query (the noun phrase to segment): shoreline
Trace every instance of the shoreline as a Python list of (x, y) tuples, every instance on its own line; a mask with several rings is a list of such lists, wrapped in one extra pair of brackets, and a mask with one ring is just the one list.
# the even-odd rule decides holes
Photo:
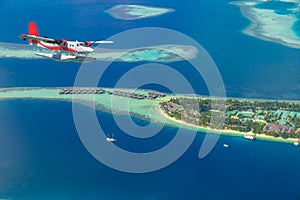
[[(209, 133), (213, 133), (222, 135), (233, 136), (237, 136), (242, 137), (246, 134), (253, 134), (255, 133), (249, 132), (241, 132), (233, 130), (214, 129), (207, 127), (199, 126), (191, 124), (188, 123), (181, 120), (178, 120), (173, 117), (171, 117), (160, 108), (158, 108), (161, 115), (170, 120), (181, 125), (189, 126), (201, 131), (205, 131)], [(289, 138), (285, 139), (280, 137), (276, 138), (277, 137), (270, 136), (263, 134), (256, 134), (256, 139), (271, 141), (277, 142), (292, 143), (293, 143), (299, 140), (295, 138)]]
[[(25, 100), (35, 100), (64, 101), (78, 103), (104, 112), (108, 112), (114, 114), (129, 114), (138, 118), (156, 123), (162, 123), (167, 125), (189, 129), (198, 130), (196, 131), (232, 136), (242, 137), (246, 134), (252, 133), (250, 132), (241, 132), (233, 130), (214, 129), (207, 127), (203, 127), (191, 124), (171, 117), (161, 109), (159, 103), (174, 97), (174, 94), (166, 94), (165, 97), (153, 100), (149, 99), (145, 99), (139, 100), (126, 97), (111, 95), (106, 93), (97, 95), (91, 94), (60, 95), (59, 92), (63, 87), (48, 88), (38, 87), (19, 87), (15, 88), (0, 88), (0, 101), (5, 100), (16, 100), (20, 99)], [(278, 142), (293, 143), (299, 140), (296, 138), (289, 138), (285, 139), (280, 137), (275, 137), (263, 134), (256, 134), (256, 139)], [(144, 93), (152, 90), (138, 89), (136, 92)], [(117, 90), (132, 91), (135, 89), (125, 88)], [(177, 97), (188, 97), (189, 95), (178, 94)], [(196, 95), (196, 98), (210, 98)], [(113, 90), (117, 88), (102, 88), (108, 90)], [(273, 101), (271, 100), (257, 99), (255, 100), (268, 101)], [(249, 100), (245, 98), (235, 98), (241, 100)], [(234, 98), (226, 98), (229, 99), (236, 99)], [(291, 101), (295, 103), (295, 100)]]

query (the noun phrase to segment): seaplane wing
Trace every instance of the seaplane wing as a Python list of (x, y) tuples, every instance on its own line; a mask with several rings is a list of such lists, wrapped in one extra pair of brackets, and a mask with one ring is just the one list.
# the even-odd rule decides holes
[(28, 39), (38, 41), (48, 42), (51, 43), (55, 43), (57, 40), (51, 38), (43, 37), (34, 35), (30, 35), (22, 34), (18, 36), (24, 40)]
[(113, 41), (105, 40), (101, 40), (99, 41), (89, 41), (93, 44), (113, 44), (114, 42)]

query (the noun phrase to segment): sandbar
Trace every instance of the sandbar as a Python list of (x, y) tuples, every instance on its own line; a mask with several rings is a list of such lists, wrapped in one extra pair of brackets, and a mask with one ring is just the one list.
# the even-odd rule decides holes
[(109, 14), (113, 17), (117, 19), (126, 20), (134, 20), (159, 16), (174, 11), (174, 9), (168, 8), (153, 7), (151, 6), (134, 5), (120, 4), (122, 5), (117, 5), (105, 11), (105, 12)]
[[(187, 45), (161, 45), (157, 46), (152, 46), (144, 47), (129, 49), (112, 49), (96, 48), (94, 53), (89, 54), (89, 56), (101, 61), (110, 61), (133, 62), (147, 61), (156, 62), (175, 62), (185, 60), (189, 60), (195, 58), (197, 55), (198, 50), (195, 47)], [(52, 53), (54, 52), (34, 47), (24, 44), (2, 43), (0, 41), (0, 58), (7, 58), (30, 59), (45, 59), (34, 54), (37, 52)]]
[(297, 20), (297, 15), (299, 11), (299, 1), (294, 0), (290, 0), (280, 1), (278, 2), (287, 2), (294, 3), (298, 5), (296, 8), (292, 8), (284, 10), (285, 13), (281, 13), (277, 10), (262, 8), (258, 6), (261, 3), (268, 3), (267, 1), (263, 1), (239, 1), (231, 2), (229, 3), (240, 7), (242, 15), (251, 21), (250, 25), (243, 30), (243, 33), (251, 36), (259, 38), (264, 40), (278, 43), (289, 47), (296, 48), (300, 48), (300, 39), (294, 31), (293, 28), (294, 25)]

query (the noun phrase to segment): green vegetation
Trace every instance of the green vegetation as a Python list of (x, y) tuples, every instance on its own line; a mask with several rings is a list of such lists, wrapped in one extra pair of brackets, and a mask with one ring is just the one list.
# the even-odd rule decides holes
[[(227, 99), (225, 105), (221, 103), (216, 103), (212, 104), (212, 100), (216, 101), (215, 99), (203, 98), (182, 98), (172, 98), (160, 104), (161, 108), (170, 116), (188, 123), (199, 126), (215, 128), (226, 130), (233, 130), (243, 132), (252, 132), (258, 134), (262, 134), (262, 133), (276, 137), (289, 138), (298, 138), (300, 135), (300, 103), (281, 101), (262, 101), (254, 100), (256, 101), (245, 100)], [(210, 123), (212, 114), (222, 119), (222, 125), (212, 127)], [(223, 106), (226, 106), (226, 116), (220, 111), (225, 110)]]

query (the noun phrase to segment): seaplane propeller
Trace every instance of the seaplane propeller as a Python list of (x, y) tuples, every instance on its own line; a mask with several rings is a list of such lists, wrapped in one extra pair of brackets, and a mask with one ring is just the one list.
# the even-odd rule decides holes
[(84, 44), (89, 47), (90, 46), (93, 44), (91, 41), (85, 41)]

